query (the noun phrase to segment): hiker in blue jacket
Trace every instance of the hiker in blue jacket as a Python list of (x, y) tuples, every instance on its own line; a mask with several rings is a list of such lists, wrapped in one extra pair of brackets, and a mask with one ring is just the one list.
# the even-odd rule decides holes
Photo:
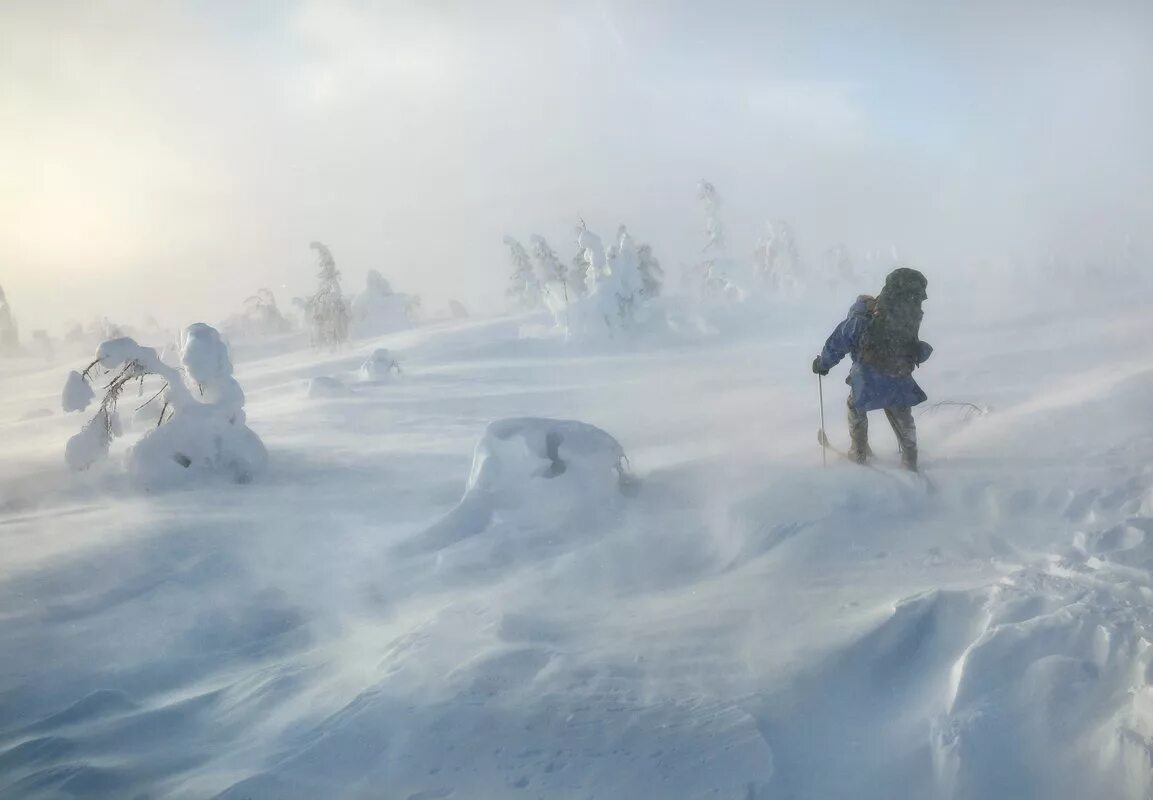
[(863, 464), (871, 454), (868, 444), (867, 411), (883, 409), (900, 445), (903, 467), (917, 471), (917, 445), (915, 424), (911, 409), (928, 398), (912, 376), (913, 370), (931, 356), (932, 347), (918, 338), (922, 313), (921, 304), (927, 298), (925, 277), (915, 269), (899, 268), (888, 275), (883, 289), (876, 299), (862, 294), (853, 305), (846, 319), (837, 326), (812, 366), (814, 374), (825, 375), (849, 353), (853, 363), (846, 382), (851, 388), (848, 400), (848, 417), (851, 439), (850, 458)]

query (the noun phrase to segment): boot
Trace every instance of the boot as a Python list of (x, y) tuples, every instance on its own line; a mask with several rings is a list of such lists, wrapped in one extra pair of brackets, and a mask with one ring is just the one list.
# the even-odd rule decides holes
[(917, 448), (913, 446), (902, 451), (902, 466), (906, 469), (912, 472), (918, 472), (918, 467), (917, 463), (918, 459)]

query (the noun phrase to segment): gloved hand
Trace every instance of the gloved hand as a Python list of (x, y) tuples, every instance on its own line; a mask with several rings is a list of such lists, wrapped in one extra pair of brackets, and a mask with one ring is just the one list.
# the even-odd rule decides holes
[(933, 347), (926, 342), (921, 341), (917, 343), (919, 351), (917, 364), (919, 365), (928, 360), (933, 351)]
[(823, 376), (828, 375), (829, 370), (822, 365), (821, 357), (819, 356), (814, 359), (812, 366), (813, 373)]

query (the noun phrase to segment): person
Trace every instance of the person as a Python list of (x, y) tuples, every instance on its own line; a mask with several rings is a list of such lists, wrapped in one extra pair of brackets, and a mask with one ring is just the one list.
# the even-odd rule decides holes
[(820, 355), (813, 361), (812, 371), (825, 376), (849, 353), (853, 363), (846, 381), (851, 388), (848, 400), (848, 418), (851, 441), (849, 457), (862, 465), (872, 454), (868, 445), (868, 411), (883, 409), (898, 441), (903, 467), (916, 472), (918, 456), (916, 429), (911, 408), (925, 401), (928, 397), (912, 377), (913, 370), (929, 358), (933, 348), (918, 338), (923, 314), (921, 305), (927, 298), (927, 280), (919, 271), (900, 267), (887, 276), (882, 290), (876, 298), (866, 295), (859, 296), (850, 309), (849, 313), (828, 338)]

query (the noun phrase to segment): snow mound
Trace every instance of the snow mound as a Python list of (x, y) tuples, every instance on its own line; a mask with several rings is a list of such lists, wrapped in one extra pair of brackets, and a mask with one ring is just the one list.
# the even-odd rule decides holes
[(507, 523), (510, 528), (526, 531), (554, 531), (560, 525), (591, 513), (614, 508), (628, 492), (631, 484), (624, 449), (610, 434), (595, 426), (578, 421), (537, 418), (510, 418), (491, 423), (476, 447), (464, 495), (454, 511), (414, 540), (419, 549), (439, 549), (478, 533), (494, 524)]
[(95, 396), (94, 392), (79, 372), (71, 370), (62, 393), (62, 408), (65, 413), (85, 410)]
[(1081, 567), (1069, 572), (1058, 565), (1046, 570), (1025, 569), (984, 593), (979, 631), (952, 667), (944, 712), (933, 722), (931, 742), (934, 768), (946, 797), (1028, 796), (1062, 798), (1097, 796), (1144, 798), (1153, 788), (1148, 767), (1153, 751), (1153, 696), (1148, 587), (1101, 585), (1094, 569)]
[(312, 399), (339, 397), (347, 397), (353, 392), (347, 385), (337, 378), (329, 376), (319, 376), (309, 379), (307, 386), (307, 396)]
[(259, 437), (245, 425), (235, 423), (208, 403), (179, 410), (169, 421), (144, 436), (129, 452), (128, 470), (143, 486), (154, 487), (181, 483), (193, 477), (221, 476), (235, 483), (249, 483), (267, 464), (267, 453)]
[[(836, 656), (794, 696), (794, 709), (812, 731), (834, 731), (847, 719), (856, 719), (855, 727), (879, 732), (867, 745), (850, 733), (841, 741), (792, 741), (783, 757), (799, 763), (807, 759), (796, 751), (855, 746), (860, 776), (880, 765), (905, 763), (908, 767), (860, 783), (858, 797), (913, 796), (975, 800), (994, 797), (1078, 798), (1089, 797), (1146, 798), (1153, 789), (1149, 764), (1153, 754), (1153, 623), (1148, 612), (1153, 586), (1118, 582), (1091, 564), (1053, 558), (1049, 564), (1022, 568), (993, 586), (963, 591), (935, 590), (900, 601), (879, 625)], [(808, 781), (821, 796), (842, 796), (844, 778), (829, 777)]]
[(361, 366), (358, 373), (360, 380), (364, 382), (389, 382), (401, 374), (400, 364), (387, 349), (380, 348), (373, 351), (371, 355)]

